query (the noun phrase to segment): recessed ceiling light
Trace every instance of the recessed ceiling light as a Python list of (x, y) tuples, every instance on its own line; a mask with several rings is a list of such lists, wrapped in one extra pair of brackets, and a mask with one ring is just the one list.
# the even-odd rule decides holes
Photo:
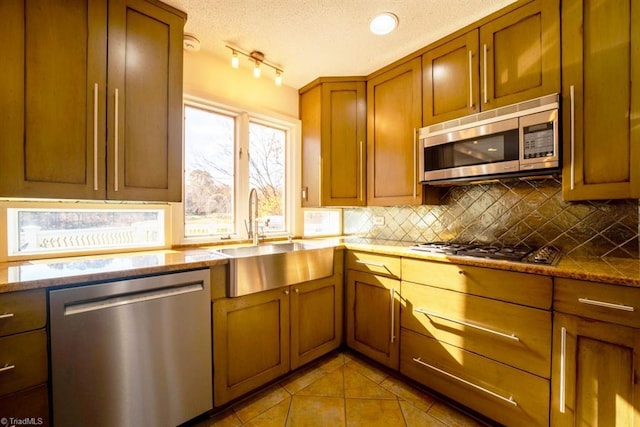
[(384, 12), (377, 15), (371, 20), (370, 25), (370, 31), (377, 35), (383, 35), (387, 34), (391, 32), (397, 27), (398, 23), (398, 19), (396, 15), (392, 13), (388, 12)]

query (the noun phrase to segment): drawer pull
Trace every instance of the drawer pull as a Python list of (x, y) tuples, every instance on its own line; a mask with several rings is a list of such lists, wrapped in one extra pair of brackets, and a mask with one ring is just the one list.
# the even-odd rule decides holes
[(561, 326), (561, 347), (560, 370), (560, 394), (559, 399), (560, 413), (564, 414), (566, 405), (566, 328)]
[(500, 336), (501, 337), (516, 341), (520, 341), (519, 337), (514, 334), (509, 334), (497, 331), (460, 320), (455, 319), (431, 312), (428, 311), (421, 308), (417, 308), (413, 311), (429, 316), (430, 317), (434, 317), (449, 321), (469, 327)]
[(501, 395), (461, 378), (422, 361), (420, 357), (411, 359), (415, 362), (438, 372), (451, 378), (470, 386), (490, 395), (506, 402), (514, 406), (518, 406), (517, 402), (511, 397), (507, 398)]
[(586, 298), (578, 298), (578, 302), (585, 304), (597, 306), (608, 308), (625, 311), (634, 312), (635, 308), (631, 306), (624, 305), (605, 302), (601, 301), (593, 300)]
[(395, 310), (394, 312), (395, 304), (395, 293), (394, 288), (390, 289), (390, 320), (391, 318), (390, 327), (391, 327), (390, 336), (391, 337), (390, 342), (393, 344), (395, 341)]
[(6, 372), (11, 370), (15, 369), (15, 365), (7, 365), (1, 368), (0, 369), (0, 373)]
[(14, 313), (8, 313), (0, 315), (0, 319), (6, 319), (14, 317)]

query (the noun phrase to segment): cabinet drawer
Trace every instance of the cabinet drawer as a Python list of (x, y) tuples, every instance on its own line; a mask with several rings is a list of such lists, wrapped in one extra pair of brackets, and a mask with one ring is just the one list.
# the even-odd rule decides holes
[(347, 251), (347, 268), (360, 271), (386, 276), (399, 278), (401, 275), (401, 265), (399, 257), (375, 254), (363, 252)]
[(49, 414), (48, 389), (46, 383), (42, 385), (0, 397), (0, 414), (5, 418), (23, 419), (28, 418), (34, 418), (37, 426), (45, 427), (50, 425)]
[(10, 393), (46, 382), (48, 378), (47, 355), (47, 341), (45, 329), (23, 333), (0, 338), (0, 374), (0, 396)]
[(500, 300), (550, 310), (552, 301), (552, 277), (479, 267), (464, 266), (446, 263), (425, 261), (407, 258), (402, 258), (402, 266), (403, 280)]
[(551, 350), (551, 312), (523, 306), (403, 281), (401, 285), (402, 304), (401, 326), (427, 336), (533, 373), (546, 378), (550, 378)]
[(557, 311), (632, 327), (640, 328), (640, 288), (622, 286), (561, 278), (555, 278), (554, 309)]
[(44, 289), (29, 291), (6, 293), (0, 294), (0, 336), (4, 336), (36, 329), (43, 328), (46, 322), (46, 298)]
[(421, 335), (402, 328), (401, 335), (401, 354), (400, 369), (403, 374), (501, 423), (505, 425), (549, 426), (549, 381), (539, 377)]

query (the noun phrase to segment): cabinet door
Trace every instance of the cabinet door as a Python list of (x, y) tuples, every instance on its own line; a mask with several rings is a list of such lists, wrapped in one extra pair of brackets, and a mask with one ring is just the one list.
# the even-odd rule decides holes
[(369, 80), (367, 87), (367, 201), (369, 205), (387, 206), (392, 205), (418, 205), (422, 203), (422, 188), (418, 181), (418, 167), (417, 130), (421, 125), (422, 116), (421, 101), (421, 58), (415, 58)]
[(104, 161), (106, 59), (106, 2), (97, 0), (75, 1), (14, 1), (0, 1), (0, 35), (2, 72), (0, 79), (0, 196), (58, 198), (103, 199), (105, 194)]
[(366, 155), (365, 151), (366, 121), (366, 94), (364, 81), (324, 82), (300, 95), (300, 115), (302, 123), (303, 155), (303, 190), (302, 207), (337, 206), (366, 206)]
[(291, 299), (291, 370), (301, 366), (340, 346), (342, 339), (343, 295), (342, 276), (338, 277), (335, 275), (328, 278), (292, 286)]
[(459, 117), (479, 112), (479, 98), (478, 39), (478, 31), (474, 30), (447, 43), (425, 53), (422, 57), (423, 95), (423, 126), (450, 120)]
[(214, 406), (219, 406), (253, 390), (289, 371), (289, 314), (289, 287), (236, 298), (229, 298), (213, 301), (213, 352), (214, 382)]
[(346, 340), (349, 347), (393, 369), (399, 369), (399, 329), (400, 325), (399, 310), (399, 300), (400, 280), (349, 270), (347, 276), (347, 302), (346, 306), (347, 336)]
[(553, 93), (558, 93), (560, 89), (560, 51), (559, 2), (538, 0), (527, 4), (480, 27), (481, 73), (481, 109), (486, 110), (523, 101)]
[(155, 4), (144, 0), (110, 0), (109, 5), (108, 124), (107, 199), (122, 200), (163, 201), (181, 201), (182, 187), (182, 44), (184, 17), (177, 15), (159, 3)]
[(640, 4), (632, 0), (608, 1), (567, 0), (562, 2), (562, 50), (563, 76), (562, 80), (564, 145), (563, 194), (564, 200), (616, 199), (640, 197), (640, 126), (636, 124), (640, 111), (640, 85), (631, 82), (640, 78)]
[(640, 385), (637, 380), (640, 364), (638, 356), (640, 349), (640, 330), (564, 314), (556, 313), (554, 317), (554, 349), (552, 373), (552, 426), (566, 426), (637, 426), (640, 422)]

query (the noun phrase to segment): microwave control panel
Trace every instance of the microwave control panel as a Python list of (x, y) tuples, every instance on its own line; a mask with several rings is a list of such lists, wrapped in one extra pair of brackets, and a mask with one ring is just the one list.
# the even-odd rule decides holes
[(554, 150), (554, 125), (553, 121), (529, 126), (525, 126), (523, 129), (524, 159), (533, 159), (538, 158), (551, 157), (555, 155)]

